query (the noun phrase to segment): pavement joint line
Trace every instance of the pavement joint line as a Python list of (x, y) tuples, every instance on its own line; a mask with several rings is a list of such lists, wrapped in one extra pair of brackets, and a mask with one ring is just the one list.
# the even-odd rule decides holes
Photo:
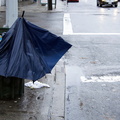
[(120, 35), (120, 33), (70, 33), (64, 32), (63, 35)]
[(69, 13), (72, 14), (79, 14), (77, 13), (84, 14), (94, 14), (105, 15), (108, 14), (106, 15), (114, 14), (118, 14), (120, 12), (116, 11), (103, 12), (100, 13), (100, 11), (73, 11)]

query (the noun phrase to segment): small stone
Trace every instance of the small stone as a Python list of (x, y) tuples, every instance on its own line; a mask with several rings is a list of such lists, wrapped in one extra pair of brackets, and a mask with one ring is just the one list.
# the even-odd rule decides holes
[(105, 87), (106, 87), (106, 84), (103, 84), (100, 86)]

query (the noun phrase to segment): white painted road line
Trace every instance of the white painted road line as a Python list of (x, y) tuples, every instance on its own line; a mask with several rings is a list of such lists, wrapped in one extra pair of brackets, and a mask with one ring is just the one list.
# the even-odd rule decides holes
[(67, 34), (64, 33), (63, 35), (120, 35), (120, 33), (65, 33)]
[(71, 22), (70, 15), (69, 13), (65, 13), (64, 15), (63, 22), (63, 35), (72, 34), (73, 34), (72, 26)]
[(84, 76), (81, 76), (80, 79), (82, 82), (120, 82), (120, 76), (98, 76), (100, 77), (95, 76), (91, 76), (89, 79)]
[(70, 17), (70, 14), (69, 13), (65, 13), (64, 15), (63, 22), (63, 35), (120, 35), (120, 33), (73, 33), (72, 25)]

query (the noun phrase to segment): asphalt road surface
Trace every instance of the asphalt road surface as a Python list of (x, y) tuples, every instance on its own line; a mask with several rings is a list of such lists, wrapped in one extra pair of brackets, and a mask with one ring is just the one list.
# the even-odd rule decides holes
[(80, 0), (79, 3), (68, 3), (68, 11), (64, 15), (64, 20), (63, 35), (73, 46), (72, 48), (66, 56), (66, 105), (65, 110), (66, 116), (66, 120), (120, 120), (120, 111), (119, 113), (120, 105), (120, 60), (120, 27), (119, 29), (120, 24), (119, 19), (120, 21), (120, 7), (114, 8), (116, 7), (105, 6), (101, 8), (96, 6), (96, 1), (94, 0), (89, 1), (85, 0)]

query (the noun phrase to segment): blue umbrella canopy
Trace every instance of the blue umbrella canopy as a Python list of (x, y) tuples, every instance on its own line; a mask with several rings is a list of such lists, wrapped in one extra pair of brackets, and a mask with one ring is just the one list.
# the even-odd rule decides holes
[(30, 79), (34, 81), (41, 78), (42, 77), (46, 74), (51, 72), (51, 71), (55, 65), (64, 54), (70, 49), (71, 45), (65, 41), (60, 37), (53, 34), (47, 30), (46, 30), (35, 25), (29, 22), (23, 18), (18, 18), (13, 25), (6, 34), (2, 37), (2, 41), (0, 43), (0, 74), (1, 76), (10, 77), (16, 77), (26, 79)]

